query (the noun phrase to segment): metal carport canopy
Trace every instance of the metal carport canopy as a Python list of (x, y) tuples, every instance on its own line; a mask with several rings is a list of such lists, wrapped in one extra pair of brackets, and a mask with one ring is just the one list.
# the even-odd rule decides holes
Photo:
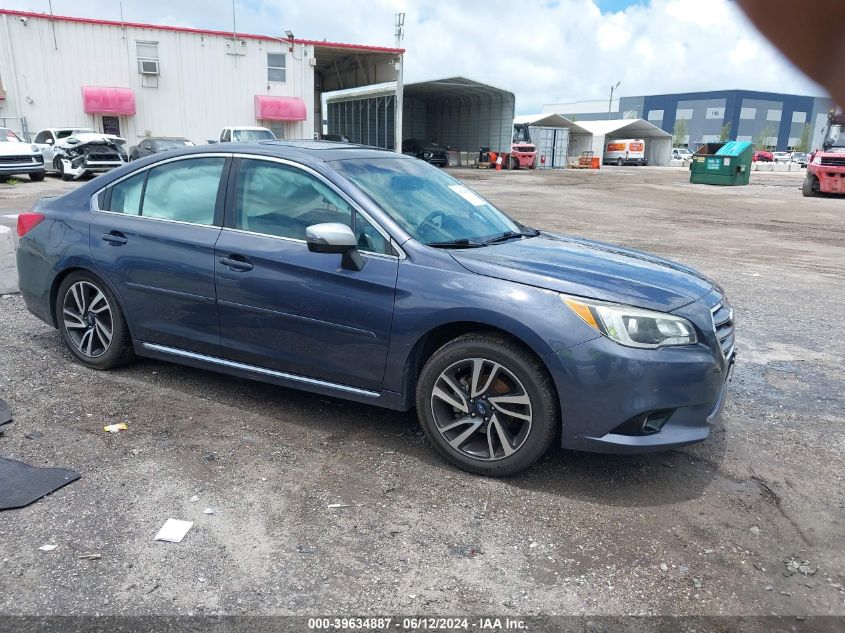
[(404, 84), (403, 139), (422, 136), (458, 151), (477, 152), (481, 146), (498, 152), (510, 152), (515, 107), (515, 95), (509, 91), (462, 77), (452, 77)]
[(603, 156), (606, 138), (636, 138), (646, 140), (646, 157), (650, 165), (667, 166), (671, 152), (673, 138), (671, 134), (643, 119), (619, 119), (615, 120), (580, 121), (576, 124), (593, 135), (593, 150), (596, 156)]

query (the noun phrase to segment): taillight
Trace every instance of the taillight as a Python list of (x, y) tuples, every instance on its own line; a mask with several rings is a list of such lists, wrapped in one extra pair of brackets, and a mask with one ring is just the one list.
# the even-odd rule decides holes
[(19, 215), (17, 219), (17, 233), (19, 238), (22, 237), (42, 221), (46, 218), (44, 214), (32, 212), (26, 212)]

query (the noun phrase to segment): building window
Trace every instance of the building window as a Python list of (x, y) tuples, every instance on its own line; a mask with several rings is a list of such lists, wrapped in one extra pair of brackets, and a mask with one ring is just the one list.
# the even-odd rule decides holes
[(286, 55), (283, 53), (267, 53), (268, 77), (268, 81), (273, 82), (286, 82)]
[(782, 112), (781, 110), (768, 109), (767, 114), (767, 121), (780, 121)]
[(647, 117), (649, 121), (662, 121), (664, 117), (664, 110), (650, 110)]
[(753, 139), (751, 135), (740, 135), (742, 136), (737, 136), (737, 141), (741, 141), (752, 142)]
[(744, 107), (741, 109), (740, 118), (743, 119), (752, 119), (752, 120), (756, 118), (756, 108)]
[(703, 135), (701, 141), (704, 143), (718, 142), (720, 140), (720, 136), (717, 134), (713, 135)]
[(707, 108), (706, 113), (706, 119), (722, 119), (724, 116), (724, 108)]
[(792, 117), (792, 123), (805, 123), (807, 118), (807, 112), (793, 112)]
[(159, 75), (159, 65), (158, 42), (148, 42), (136, 41), (136, 48), (138, 68), (139, 75)]
[(676, 113), (676, 119), (688, 120), (692, 118), (693, 114), (693, 109), (687, 108), (689, 109), (678, 109)]

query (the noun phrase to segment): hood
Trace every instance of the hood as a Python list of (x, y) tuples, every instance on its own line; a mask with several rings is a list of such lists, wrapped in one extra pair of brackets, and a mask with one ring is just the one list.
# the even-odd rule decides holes
[(90, 144), (101, 145), (108, 145), (116, 148), (124, 145), (127, 141), (120, 137), (113, 135), (93, 133), (80, 133), (68, 137), (58, 142), (56, 146), (67, 149), (76, 148), (81, 146)]
[(8, 142), (4, 141), (0, 143), (0, 156), (26, 156), (28, 157), (38, 153), (33, 151), (31, 143), (19, 142)]
[(697, 271), (677, 263), (641, 252), (609, 244), (583, 239), (546, 233), (536, 237), (506, 242), (481, 248), (449, 251), (453, 258), (464, 267), (475, 273), (584, 297), (627, 304), (648, 309), (671, 311), (702, 297), (715, 285)]

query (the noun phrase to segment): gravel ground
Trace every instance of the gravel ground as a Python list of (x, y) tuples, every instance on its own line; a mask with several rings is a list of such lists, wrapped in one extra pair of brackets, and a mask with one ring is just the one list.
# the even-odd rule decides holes
[[(633, 246), (692, 264), (722, 282), (737, 312), (740, 356), (724, 417), (708, 442), (681, 450), (639, 457), (601, 456), (555, 450), (536, 467), (516, 478), (492, 481), (448, 468), (428, 446), (413, 415), (397, 413), (144, 359), (120, 371), (100, 373), (81, 367), (63, 347), (56, 332), (28, 314), (19, 296), (0, 298), (0, 396), (14, 407), (16, 421), (2, 428), (0, 454), (36, 465), (76, 468), (83, 478), (24, 509), (0, 512), (0, 614), (348, 614), (373, 613), (845, 615), (845, 523), (843, 479), (845, 444), (845, 341), (841, 335), (845, 295), (845, 199), (802, 199), (799, 174), (754, 173), (749, 187), (725, 188), (689, 185), (684, 169), (609, 168), (598, 172), (456, 171), (469, 184), (527, 224)], [(0, 184), (0, 215), (25, 210), (34, 199), (77, 186), (50, 178), (42, 183)], [(154, 535), (169, 516), (195, 522), (182, 544), (153, 542)], [(130, 431), (105, 435), (103, 424), (127, 422)]]

